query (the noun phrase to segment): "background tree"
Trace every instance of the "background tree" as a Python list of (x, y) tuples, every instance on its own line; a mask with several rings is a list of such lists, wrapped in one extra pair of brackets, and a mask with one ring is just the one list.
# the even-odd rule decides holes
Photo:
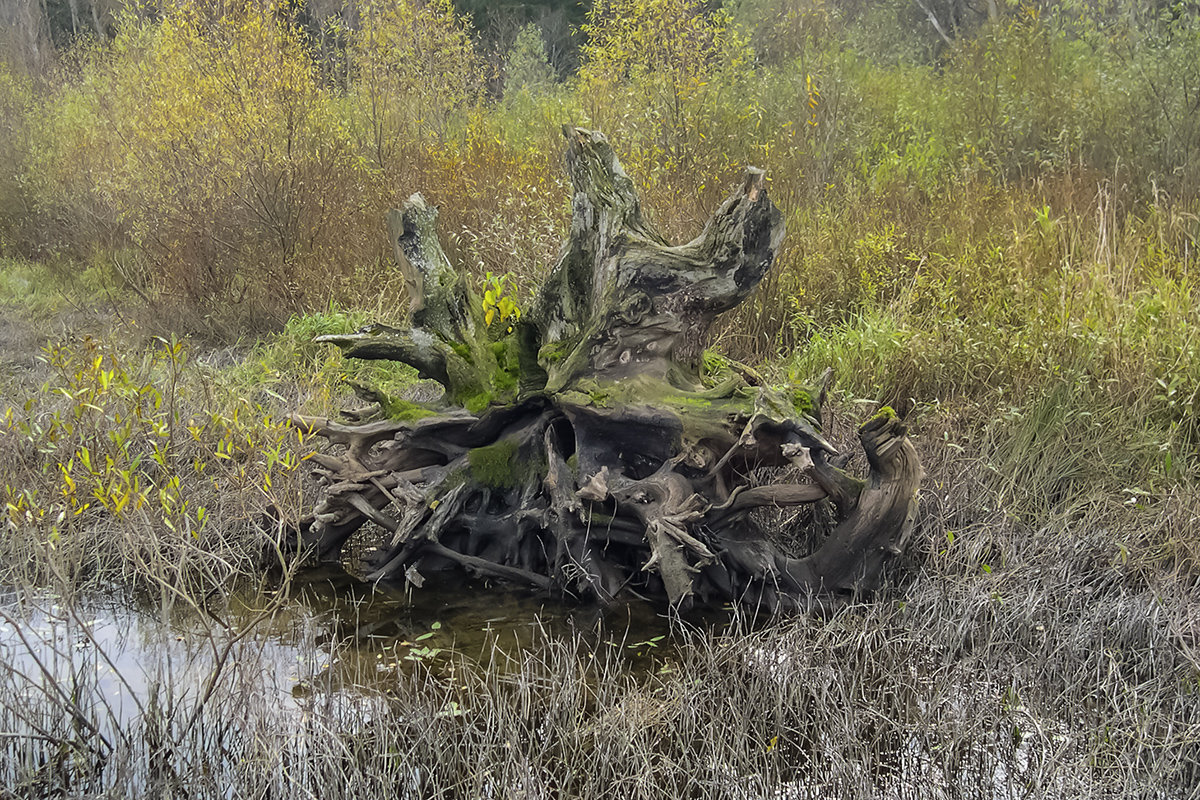
[(546, 87), (553, 82), (555, 75), (548, 58), (540, 26), (530, 23), (520, 29), (505, 61), (505, 93), (525, 90), (535, 90)]

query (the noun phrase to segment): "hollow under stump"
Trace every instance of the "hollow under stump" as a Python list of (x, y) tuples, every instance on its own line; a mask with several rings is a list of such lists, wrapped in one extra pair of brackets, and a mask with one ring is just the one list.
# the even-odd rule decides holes
[[(643, 215), (635, 188), (602, 134), (567, 127), (567, 164), (573, 190), (571, 226), (560, 256), (524, 315), (477, 294), (444, 254), (436, 230), (437, 212), (418, 193), (387, 217), (397, 263), (409, 289), (411, 325), (404, 329), (375, 324), (353, 334), (318, 337), (354, 358), (399, 360), (445, 388), (439, 404), (420, 405), (359, 387), (375, 403), (344, 422), (293, 415), (293, 423), (332, 445), (310, 456), (323, 487), (313, 514), (300, 524), (296, 544), (321, 559), (337, 559), (349, 539), (369, 521), (390, 533), (369, 578), (403, 580), (415, 587), (465, 573), (556, 595), (608, 604), (624, 597), (650, 598), (678, 608), (738, 604), (770, 612), (794, 611), (845, 600), (878, 587), (886, 563), (902, 551), (911, 532), (922, 469), (901, 421), (886, 408), (858, 430), (869, 468), (865, 481), (844, 473), (838, 451), (820, 432), (824, 389), (767, 386), (750, 368), (723, 360), (722, 375), (702, 368), (704, 348), (713, 319), (748, 298), (771, 266), (784, 233), (783, 217), (769, 199), (763, 171), (751, 168), (693, 242), (670, 245)], [(788, 553), (754, 518), (756, 508), (827, 503), (836, 523), (810, 554)], [(755, 485), (761, 468), (791, 466), (795, 482)]]

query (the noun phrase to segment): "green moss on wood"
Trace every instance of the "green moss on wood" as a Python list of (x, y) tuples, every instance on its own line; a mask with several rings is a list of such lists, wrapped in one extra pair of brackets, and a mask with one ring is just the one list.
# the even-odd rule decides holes
[(684, 408), (705, 409), (711, 408), (713, 404), (711, 399), (699, 396), (679, 394), (664, 395), (660, 400), (667, 405)]
[(516, 391), (519, 384), (519, 375), (516, 371), (500, 370), (493, 377), (493, 384), (498, 394), (507, 397), (513, 395)]
[(802, 416), (815, 417), (816, 404), (813, 399), (811, 392), (805, 388), (795, 387), (792, 391), (792, 396), (793, 406), (797, 415)]
[(493, 488), (514, 488), (520, 484), (520, 475), (515, 462), (518, 449), (516, 443), (510, 440), (502, 440), (494, 444), (468, 450), (468, 460), (472, 477), (478, 483)]
[(564, 341), (557, 341), (547, 343), (540, 348), (538, 352), (538, 360), (544, 364), (549, 365), (556, 364), (562, 360), (569, 352), (571, 348), (571, 343)]
[(435, 416), (436, 412), (430, 410), (418, 404), (399, 398), (389, 398), (384, 399), (381, 405), (385, 415), (390, 419), (398, 421), (413, 422), (431, 416)]
[(595, 405), (591, 396), (572, 390), (557, 393), (554, 397), (555, 402), (561, 406), (589, 407)]
[(463, 400), (463, 407), (469, 412), (473, 414), (478, 414), (488, 408), (492, 401), (493, 395), (489, 391), (484, 391), (473, 395)]

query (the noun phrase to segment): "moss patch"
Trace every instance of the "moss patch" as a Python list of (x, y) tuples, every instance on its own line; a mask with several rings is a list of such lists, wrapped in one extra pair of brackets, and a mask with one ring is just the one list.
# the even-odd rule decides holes
[(543, 363), (548, 365), (557, 363), (561, 361), (571, 349), (571, 343), (564, 341), (556, 341), (545, 344), (538, 350), (538, 360)]
[(507, 397), (515, 394), (517, 388), (519, 383), (519, 373), (505, 370), (500, 370), (494, 376), (493, 383), (498, 392)]
[(662, 398), (662, 402), (669, 405), (687, 408), (711, 408), (713, 404), (711, 400), (706, 398), (692, 395), (674, 394), (676, 395), (667, 395)]
[(469, 412), (473, 414), (479, 414), (489, 406), (493, 398), (491, 393), (485, 391), (466, 398), (463, 402), (463, 407)]
[(815, 404), (811, 392), (806, 389), (797, 387), (792, 389), (792, 402), (797, 415), (804, 416), (814, 417)]
[(468, 450), (468, 461), (473, 479), (480, 484), (493, 488), (514, 488), (519, 485), (520, 477), (515, 462), (518, 448), (515, 442), (508, 440), (502, 440), (494, 444)]
[(431, 416), (435, 417), (436, 413), (415, 403), (399, 398), (387, 398), (381, 405), (386, 416), (390, 419), (398, 421), (413, 422)]

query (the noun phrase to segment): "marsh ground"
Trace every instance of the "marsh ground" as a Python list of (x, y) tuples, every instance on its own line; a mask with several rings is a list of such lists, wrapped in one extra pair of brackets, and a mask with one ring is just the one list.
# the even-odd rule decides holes
[[(648, 608), (612, 611), (542, 609), (541, 601), (477, 585), (433, 596), (365, 586), (341, 572), (314, 574), (276, 563), (272, 580), (261, 580), (263, 534), (254, 515), (269, 498), (299, 514), (304, 500), (301, 462), (281, 463), (277, 448), (301, 445), (273, 425), (290, 404), (338, 403), (339, 363), (305, 374), (304, 341), (283, 334), (211, 360), (150, 336), (61, 339), (61, 320), (22, 319), (18, 311), (4, 323), (16, 372), (1, 448), (6, 465), (9, 522), (4, 555), (3, 781), (10, 796), (300, 796), (318, 785), (338, 797), (386, 793), (417, 797), (829, 797), (1187, 797), (1193, 795), (1200, 744), (1200, 607), (1189, 546), (1196, 523), (1196, 496), (1182, 489), (1135, 505), (1098, 495), (1053, 513), (1024, 518), (1006, 506), (1012, 490), (983, 442), (963, 436), (962, 423), (946, 407), (917, 406), (909, 414), (928, 473), (915, 543), (880, 596), (829, 616), (778, 620), (669, 621)], [(160, 410), (174, 403), (187, 441), (136, 482), (138, 452), (152, 461), (167, 416), (152, 413), (156, 393)], [(844, 438), (874, 406), (843, 394), (833, 409), (830, 436)], [(63, 474), (91, 483), (92, 506), (74, 516)], [(107, 469), (62, 468), (86, 450), (114, 463)], [(138, 407), (148, 427), (130, 430), (131, 449), (113, 436)]]

